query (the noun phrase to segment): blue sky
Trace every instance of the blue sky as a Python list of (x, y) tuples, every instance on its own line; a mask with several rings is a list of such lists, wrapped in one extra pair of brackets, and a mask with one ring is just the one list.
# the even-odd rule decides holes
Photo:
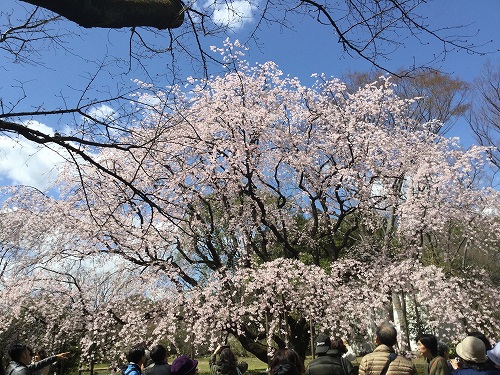
[[(129, 32), (125, 30), (82, 29), (69, 22), (63, 22), (58, 25), (78, 34), (67, 40), (66, 50), (62, 48), (41, 50), (39, 56), (32, 55), (36, 63), (28, 65), (12, 64), (4, 51), (0, 50), (0, 92), (4, 104), (12, 103), (27, 94), (17, 107), (17, 111), (27, 111), (39, 106), (49, 108), (62, 105), (64, 99), (70, 106), (77, 101), (90, 75), (97, 71), (98, 62), (103, 63), (119, 76), (113, 76), (107, 71), (101, 71), (98, 76), (99, 86), (104, 89), (116, 87), (135, 78), (149, 80), (138, 70), (128, 71), (122, 62), (117, 69), (111, 57), (117, 56), (126, 60), (129, 49)], [(259, 32), (259, 46), (250, 43), (246, 58), (251, 62), (275, 61), (286, 75), (299, 77), (306, 85), (313, 83), (312, 73), (324, 73), (331, 76), (340, 76), (348, 71), (367, 71), (373, 67), (365, 61), (351, 57), (344, 52), (330, 29), (302, 16), (293, 19), (294, 31), (274, 26)], [(478, 49), (485, 55), (467, 53), (463, 51), (451, 51), (433, 62), (433, 67), (470, 81), (478, 76), (485, 62), (489, 60), (497, 64), (500, 60), (500, 29), (497, 22), (500, 17), (500, 0), (433, 0), (421, 7), (421, 12), (433, 29), (464, 25), (465, 29), (444, 31), (450, 34), (470, 35), (469, 40), (477, 45), (484, 45)], [(53, 175), (52, 166), (56, 154), (39, 150), (24, 142), (21, 146), (4, 137), (0, 137), (0, 184), (21, 183), (43, 187), (48, 178)], [(390, 70), (429, 63), (442, 48), (439, 42), (425, 39), (420, 43), (408, 37), (404, 43), (391, 53), (388, 60), (379, 61)], [(154, 83), (164, 87), (169, 81), (166, 71), (167, 59), (147, 59)], [(50, 131), (52, 129), (64, 130), (64, 123), (58, 118), (37, 118), (33, 126)], [(473, 141), (465, 123), (458, 123), (448, 135), (460, 137), (464, 145), (469, 146)], [(248, 12), (245, 24), (236, 32), (229, 36), (232, 40), (239, 39), (244, 41), (255, 21)], [(5, 17), (6, 12), (29, 6), (16, 0), (3, 0), (0, 4), (0, 17)], [(185, 77), (194, 74), (190, 69), (190, 62), (185, 60), (180, 73)], [(203, 41), (208, 45), (222, 46), (222, 38)], [(19, 82), (23, 82), (23, 92)], [(400, 35), (403, 39), (409, 35)]]
[[(477, 76), (483, 63), (489, 59), (498, 61), (500, 57), (500, 27), (498, 21), (500, 17), (500, 1), (491, 0), (487, 1), (436, 0), (430, 1), (421, 8), (432, 27), (447, 27), (455, 25), (468, 25), (464, 30), (451, 31), (450, 34), (462, 33), (471, 35), (470, 40), (476, 40), (478, 44), (486, 44), (479, 50), (492, 53), (483, 56), (473, 55), (458, 51), (449, 52), (445, 60), (439, 59), (434, 63), (433, 67), (458, 76), (466, 80), (472, 79)], [(283, 70), (291, 74), (300, 76), (309, 74), (313, 72), (323, 72), (335, 76), (339, 76), (347, 70), (355, 70), (365, 71), (371, 68), (368, 63), (358, 58), (354, 59), (346, 55), (341, 49), (335, 38), (318, 37), (323, 33), (320, 27), (308, 23), (308, 27), (303, 30), (298, 29), (293, 40), (284, 35), (278, 35), (266, 41), (264, 48), (265, 55), (280, 65)], [(407, 43), (390, 55), (391, 60), (381, 61), (385, 66), (394, 70), (400, 67), (409, 67), (414, 64), (418, 66), (432, 60), (434, 54), (440, 51), (441, 47), (440, 42), (434, 41), (428, 45), (422, 45), (409, 38)]]

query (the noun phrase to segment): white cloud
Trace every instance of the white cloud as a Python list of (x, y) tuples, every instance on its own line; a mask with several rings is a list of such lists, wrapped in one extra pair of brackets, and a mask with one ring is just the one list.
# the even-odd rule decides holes
[(236, 0), (238, 1), (226, 2), (222, 4), (215, 4), (215, 9), (213, 15), (213, 22), (221, 25), (228, 26), (233, 29), (236, 30), (241, 28), (247, 24), (253, 21), (255, 6), (250, 1), (242, 0)]
[[(86, 113), (90, 116), (98, 120), (108, 122), (112, 120), (116, 119), (116, 111), (112, 108), (108, 106), (103, 104), (98, 107), (93, 107)], [(88, 119), (84, 117), (83, 121), (88, 121)]]
[(497, 207), (485, 207), (482, 212), (485, 216), (498, 217), (500, 216), (500, 213)]
[[(13, 138), (2, 135), (0, 138), (0, 178), (11, 185), (26, 185), (35, 187), (41, 190), (46, 190), (50, 184), (57, 176), (57, 164), (63, 161), (62, 156), (49, 148), (35, 144), (22, 138)], [(36, 121), (31, 121), (24, 124), (30, 128), (38, 130), (47, 134), (54, 134), (53, 129), (43, 124)]]

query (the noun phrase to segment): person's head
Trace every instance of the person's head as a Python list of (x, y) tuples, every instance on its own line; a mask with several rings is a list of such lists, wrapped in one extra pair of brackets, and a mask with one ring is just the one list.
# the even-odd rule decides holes
[(271, 361), (269, 366), (270, 370), (270, 375), (302, 375), (305, 371), (304, 363), (293, 349), (287, 348), (281, 348), (276, 351)]
[(195, 375), (197, 372), (198, 361), (192, 359), (186, 355), (181, 355), (174, 360), (171, 365), (171, 375)]
[(391, 323), (385, 322), (377, 327), (376, 332), (376, 339), (377, 345), (383, 344), (391, 347), (395, 345), (397, 341), (397, 332), (394, 326)]
[(491, 342), (489, 341), (485, 335), (480, 332), (476, 331), (472, 331), (467, 333), (467, 336), (470, 336), (475, 337), (481, 340), (485, 345), (486, 350), (491, 350), (492, 348)]
[(274, 367), (270, 369), (270, 374), (273, 375), (300, 375), (296, 366), (293, 364), (289, 362), (284, 362), (278, 364)]
[(151, 358), (151, 354), (150, 350), (146, 349), (145, 350), (145, 354), (142, 365), (144, 366), (142, 367), (147, 367), (153, 364), (154, 364), (154, 362)]
[(449, 346), (445, 343), (441, 341), (438, 341), (437, 348), (437, 355), (442, 357), (446, 360), (450, 359), (449, 358)]
[(146, 354), (145, 348), (142, 346), (135, 346), (129, 350), (126, 356), (128, 362), (135, 363), (136, 364), (141, 365), (143, 364), (145, 360)]
[(157, 344), (151, 348), (150, 355), (151, 360), (156, 364), (160, 364), (164, 362), (165, 361), (167, 356), (167, 352), (164, 346), (160, 344)]
[(21, 344), (14, 344), (9, 348), (8, 353), (10, 358), (14, 361), (25, 365), (29, 365), (31, 362), (33, 355), (34, 354), (30, 348), (25, 345)]
[(430, 359), (436, 357), (438, 354), (438, 342), (436, 336), (429, 334), (424, 334), (420, 336), (416, 339), (418, 350), (421, 356)]
[(456, 347), (456, 353), (459, 358), (466, 363), (479, 364), (486, 362), (487, 359), (485, 345), (482, 340), (473, 336), (466, 336)]
[(317, 336), (316, 341), (316, 349), (315, 351), (318, 356), (321, 356), (326, 354), (329, 349), (330, 351), (331, 345), (331, 341), (329, 336), (324, 334), (321, 334)]
[(219, 359), (218, 364), (220, 366), (224, 365), (228, 367), (232, 368), (236, 367), (237, 363), (237, 359), (233, 352), (232, 353), (231, 349), (226, 347), (226, 348), (222, 349), (219, 355)]
[(494, 363), (496, 367), (500, 367), (500, 342), (497, 342), (493, 348), (487, 351), (487, 355), (490, 360)]
[(336, 350), (343, 354), (347, 352), (347, 348), (345, 345), (344, 340), (340, 337), (335, 337), (331, 342), (331, 349)]
[(44, 349), (40, 349), (35, 353), (34, 360), (36, 361), (40, 361), (46, 358), (47, 358), (47, 354), (45, 350)]

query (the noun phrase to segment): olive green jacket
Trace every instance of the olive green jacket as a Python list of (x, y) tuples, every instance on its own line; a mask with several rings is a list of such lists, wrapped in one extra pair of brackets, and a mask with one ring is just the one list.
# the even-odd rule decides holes
[(450, 375), (450, 370), (447, 364), (445, 359), (443, 357), (437, 356), (427, 363), (427, 366), (425, 366), (425, 375)]

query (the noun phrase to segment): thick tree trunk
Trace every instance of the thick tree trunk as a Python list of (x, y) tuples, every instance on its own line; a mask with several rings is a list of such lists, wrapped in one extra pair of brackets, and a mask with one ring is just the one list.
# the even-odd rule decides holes
[[(292, 317), (288, 315), (286, 316), (287, 328), (289, 334), (287, 338), (277, 336), (273, 336), (273, 340), (279, 348), (289, 347), (295, 350), (301, 359), (305, 360), (306, 354), (309, 344), (310, 337), (311, 337), (309, 328), (310, 322), (303, 318), (296, 320)], [(268, 363), (269, 357), (268, 359), (269, 348), (263, 343), (267, 337), (264, 333), (257, 335), (254, 333), (246, 326), (241, 326), (240, 328), (245, 334), (238, 334), (236, 331), (230, 330), (229, 333), (236, 337), (243, 347), (246, 350), (262, 361)]]
[(251, 353), (257, 358), (263, 362), (268, 364), (268, 351), (267, 346), (263, 345), (259, 342), (252, 339), (245, 335), (238, 335), (234, 337), (236, 337), (241, 344), (243, 348), (247, 351)]
[(421, 320), (419, 308), (417, 300), (415, 295), (412, 296), (412, 297), (414, 308), (415, 321), (416, 329), (416, 337), (420, 336), (424, 333), (422, 320)]
[(289, 338), (290, 346), (296, 351), (300, 358), (304, 361), (309, 344), (310, 336), (309, 325), (309, 321), (303, 318), (297, 320), (287, 315), (287, 320), (290, 336), (289, 334)]
[(405, 297), (404, 293), (393, 293), (392, 296), (393, 307), (395, 312), (398, 319), (399, 327), (400, 331), (401, 339), (399, 343), (399, 349), (404, 352), (410, 350), (409, 342), (409, 334), (407, 318), (406, 304)]
[(84, 27), (90, 28), (94, 27), (111, 28), (134, 27), (147, 26), (161, 29), (176, 28), (182, 25), (184, 18), (184, 11), (183, 6), (180, 0), (21, 0), (28, 3), (48, 9)]

